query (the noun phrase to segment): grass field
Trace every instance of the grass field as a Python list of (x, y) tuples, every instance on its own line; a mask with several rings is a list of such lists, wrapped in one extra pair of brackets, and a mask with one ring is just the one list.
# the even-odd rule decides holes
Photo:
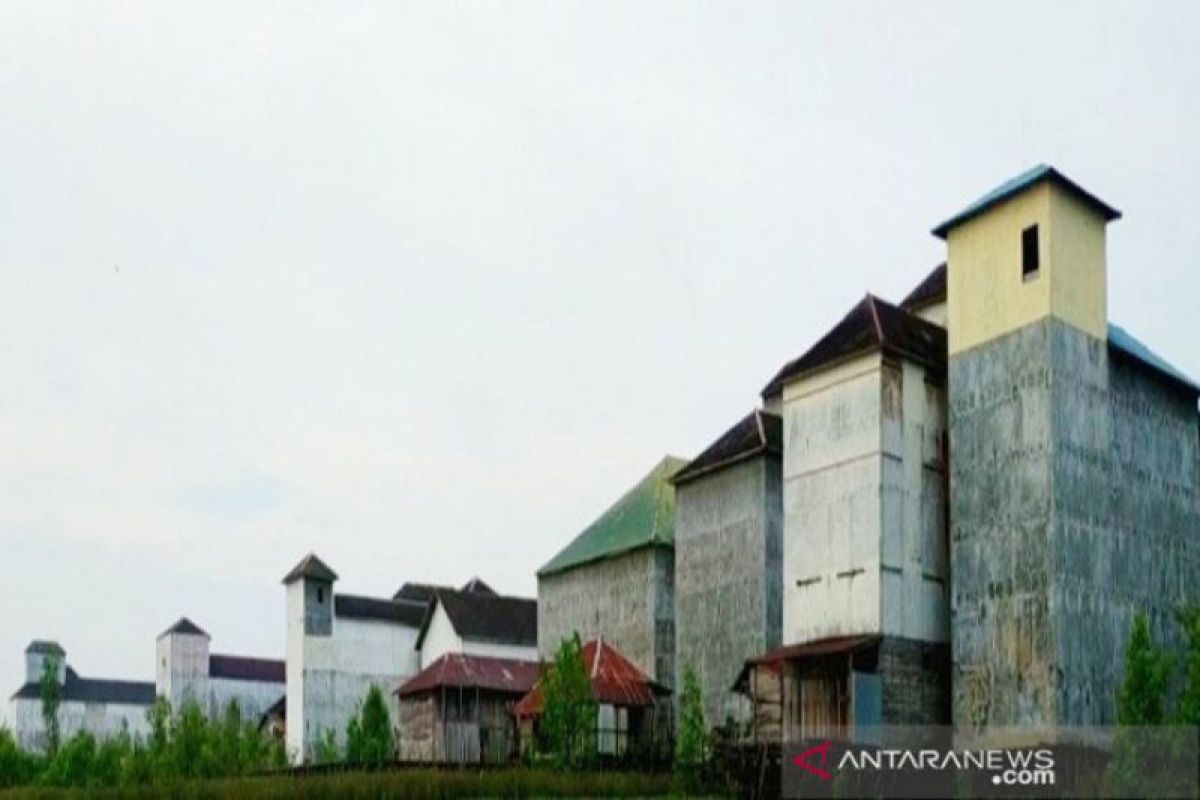
[(0, 800), (47, 800), (83, 798), (102, 800), (139, 800), (153, 798), (170, 798), (174, 800), (271, 800), (287, 798), (318, 800), (348, 798), (352, 800), (412, 800), (487, 797), (517, 798), (534, 797), (660, 797), (673, 795), (672, 775), (616, 772), (570, 773), (538, 769), (487, 770), (483, 771), (421, 769), (299, 775), (283, 774), (275, 776), (178, 782), (140, 787), (61, 789), (30, 787), (0, 791)]

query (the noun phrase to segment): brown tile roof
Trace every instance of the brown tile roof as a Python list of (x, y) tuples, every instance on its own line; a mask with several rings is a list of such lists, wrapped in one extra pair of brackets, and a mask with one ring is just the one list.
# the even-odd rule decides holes
[(540, 666), (539, 662), (480, 656), (462, 653), (447, 653), (440, 657), (426, 668), (400, 686), (395, 693), (403, 698), (424, 693), (440, 688), (472, 688), (521, 695), (528, 693), (537, 680)]
[(782, 454), (782, 420), (778, 415), (762, 410), (755, 410), (745, 417), (728, 430), (670, 479), (676, 486), (765, 452)]
[(947, 359), (946, 330), (928, 322), (907, 311), (868, 294), (804, 354), (783, 366), (762, 391), (763, 398), (774, 397), (781, 392), (785, 384), (801, 376), (851, 357), (878, 350), (909, 359), (938, 370), (944, 370)]

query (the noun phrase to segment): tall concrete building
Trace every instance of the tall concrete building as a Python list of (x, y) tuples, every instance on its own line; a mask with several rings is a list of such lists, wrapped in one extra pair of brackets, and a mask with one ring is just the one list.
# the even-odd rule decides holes
[(538, 571), (538, 648), (542, 658), (551, 659), (562, 640), (578, 633), (584, 641), (600, 636), (609, 641), (645, 673), (667, 688), (674, 684), (675, 614), (675, 490), (669, 479), (685, 464), (680, 458), (666, 457), (614, 504)]
[(1200, 591), (1200, 444), (1196, 385), (1107, 319), (1106, 225), (1121, 214), (1052, 168), (1041, 165), (999, 187), (933, 230), (947, 243), (954, 681), (955, 720), (972, 725), (1113, 723), (1123, 651), (1134, 612), (1146, 611), (1161, 637), (1170, 634), (1172, 612)]
[(686, 669), (694, 670), (702, 690), (706, 719), (715, 726), (729, 719), (744, 725), (750, 712), (743, 697), (729, 691), (746, 659), (781, 644), (782, 612), (782, 506), (781, 483), (782, 419), (774, 413), (756, 409), (729, 429), (672, 478), (676, 491), (675, 553), (676, 659), (678, 679)]

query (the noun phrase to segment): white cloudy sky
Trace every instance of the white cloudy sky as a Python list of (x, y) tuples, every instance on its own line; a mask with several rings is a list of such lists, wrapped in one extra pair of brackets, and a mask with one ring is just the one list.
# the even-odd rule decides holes
[(386, 595), (405, 579), (460, 582), (477, 573), (507, 592), (533, 593), (533, 570), (666, 452), (690, 455), (752, 406), (763, 383), (868, 290), (897, 299), (943, 256), (928, 228), (1003, 178), (1048, 160), (1127, 213), (1110, 231), (1110, 315), (1190, 373), (1199, 376), (1200, 130), (1200, 4), (1005, 3), (993, 12), (957, 3), (253, 4), (247, 3), (5, 3), (0, 12), (0, 692), (16, 690), (27, 640), (57, 637), (81, 674), (152, 678), (154, 635), (183, 613), (210, 630), (215, 650), (281, 655), (284, 643), (282, 574), (311, 549), (340, 571), (342, 589)]

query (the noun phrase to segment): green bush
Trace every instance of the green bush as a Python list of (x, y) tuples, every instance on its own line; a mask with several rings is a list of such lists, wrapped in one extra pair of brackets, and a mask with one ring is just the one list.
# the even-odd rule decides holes
[(591, 685), (582, 653), (582, 646), (579, 633), (561, 642), (554, 660), (542, 677), (543, 708), (542, 722), (547, 749), (555, 764), (561, 768), (583, 769), (594, 760), (597, 708), (591, 697)]
[(378, 686), (372, 685), (357, 712), (348, 722), (346, 733), (346, 761), (352, 764), (383, 764), (394, 760), (395, 750), (389, 714), (381, 691)]

